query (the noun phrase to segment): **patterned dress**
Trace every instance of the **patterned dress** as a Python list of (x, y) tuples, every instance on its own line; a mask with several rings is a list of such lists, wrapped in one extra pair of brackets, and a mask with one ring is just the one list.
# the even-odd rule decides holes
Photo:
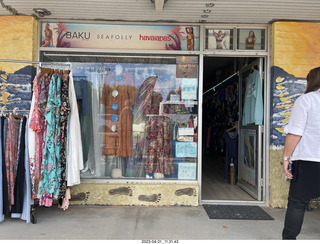
[(40, 175), (40, 167), (42, 159), (40, 153), (40, 148), (42, 145), (42, 128), (41, 124), (42, 120), (41, 118), (42, 116), (38, 106), (39, 102), (40, 94), (41, 90), (41, 86), (43, 79), (45, 83), (45, 79), (41, 78), (37, 75), (34, 80), (33, 83), (33, 87), (34, 99), (33, 104), (34, 104), (32, 113), (31, 118), (29, 124), (29, 128), (33, 130), (34, 132), (34, 155), (30, 155), (30, 169), (31, 179), (32, 195), (32, 199), (35, 199), (37, 196), (38, 187)]
[(67, 186), (66, 178), (67, 156), (67, 132), (68, 118), (70, 114), (70, 108), (68, 92), (69, 90), (69, 80), (67, 76), (65, 79), (63, 79), (61, 91), (61, 100), (60, 121), (60, 132), (61, 148), (60, 152), (61, 164), (61, 173), (60, 184), (59, 199), (63, 199), (65, 197)]
[(42, 198), (44, 194), (53, 194), (54, 199), (58, 197), (59, 190), (60, 174), (60, 169), (56, 151), (56, 144), (58, 140), (56, 130), (57, 116), (56, 117), (57, 109), (57, 104), (59, 104), (57, 97), (57, 84), (61, 84), (61, 79), (55, 73), (53, 76), (52, 74), (49, 90), (47, 105), (45, 116), (47, 123), (47, 129), (46, 134), (44, 151), (42, 163), (41, 168), (41, 176), (39, 184), (38, 198)]
[(8, 193), (9, 211), (11, 211), (12, 204), (13, 206), (14, 204), (14, 189), (16, 177), (17, 163), (18, 140), (19, 136), (20, 120), (15, 119), (12, 115), (9, 118), (7, 135), (6, 144), (5, 156), (6, 172), (7, 181), (8, 189)]
[(146, 153), (145, 170), (146, 173), (161, 173), (169, 175), (174, 173), (174, 167), (172, 153), (172, 140), (170, 119), (164, 116), (157, 116), (155, 117), (150, 117), (148, 122), (147, 129), (146, 145), (147, 145)]

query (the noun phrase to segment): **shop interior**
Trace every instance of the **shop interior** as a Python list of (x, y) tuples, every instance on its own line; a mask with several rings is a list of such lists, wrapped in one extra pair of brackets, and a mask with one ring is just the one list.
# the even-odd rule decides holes
[[(239, 80), (238, 71), (251, 64), (257, 58), (237, 57), (205, 57), (204, 61), (203, 94), (203, 115), (202, 119), (203, 123), (202, 140), (202, 187), (201, 200), (206, 201), (214, 200), (237, 201), (254, 201), (255, 199), (239, 186), (238, 181), (238, 162), (238, 139), (239, 135), (238, 130), (243, 103), (241, 94), (245, 88), (239, 89)], [(230, 169), (230, 164), (234, 165)]]

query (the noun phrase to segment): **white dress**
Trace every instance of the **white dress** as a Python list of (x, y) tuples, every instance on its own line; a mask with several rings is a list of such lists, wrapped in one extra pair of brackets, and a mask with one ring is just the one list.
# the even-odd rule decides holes
[(67, 168), (67, 186), (71, 186), (75, 185), (80, 184), (80, 172), (83, 168), (83, 155), (82, 148), (81, 133), (79, 117), (77, 102), (72, 73), (72, 70), (69, 75), (69, 93), (70, 115), (68, 123), (68, 145)]

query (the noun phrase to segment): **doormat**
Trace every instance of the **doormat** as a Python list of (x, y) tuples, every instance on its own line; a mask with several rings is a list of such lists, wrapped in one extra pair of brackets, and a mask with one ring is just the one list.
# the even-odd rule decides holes
[(261, 207), (257, 206), (249, 206), (227, 205), (209, 205), (205, 204), (203, 206), (206, 211), (209, 218), (212, 219), (225, 219), (246, 220), (274, 220), (271, 216), (264, 211)]

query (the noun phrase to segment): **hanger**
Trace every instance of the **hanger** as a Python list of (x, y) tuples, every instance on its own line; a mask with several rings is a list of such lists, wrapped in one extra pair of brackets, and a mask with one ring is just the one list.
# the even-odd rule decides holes
[(6, 116), (7, 118), (7, 113), (6, 115), (5, 110), (7, 110), (7, 109), (4, 105), (1, 109), (1, 116)]
[(20, 109), (16, 107), (13, 109), (13, 111), (11, 115), (16, 119), (20, 120), (24, 117), (22, 116), (17, 114), (17, 111)]

